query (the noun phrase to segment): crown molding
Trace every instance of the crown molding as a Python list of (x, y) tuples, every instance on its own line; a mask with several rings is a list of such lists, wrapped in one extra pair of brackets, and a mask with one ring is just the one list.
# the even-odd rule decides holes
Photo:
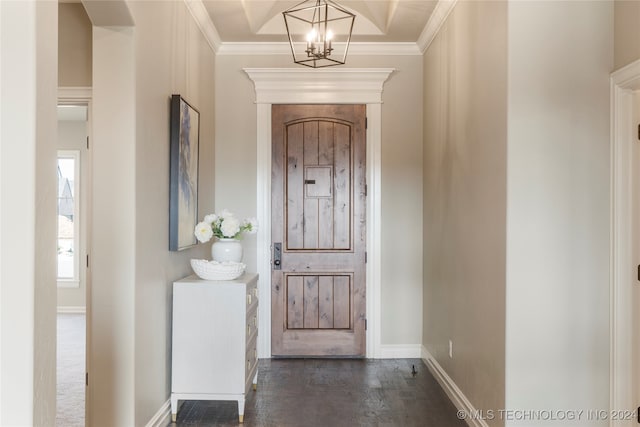
[(90, 101), (92, 98), (92, 87), (78, 87), (62, 86), (58, 88), (58, 99), (59, 103), (71, 103), (79, 101)]
[[(352, 42), (349, 46), (349, 55), (409, 56), (414, 55), (422, 55), (427, 49), (437, 34), (456, 4), (458, 0), (439, 0), (434, 10), (420, 36), (416, 42), (390, 42), (386, 43), (364, 42)], [(285, 42), (223, 42), (210, 18), (202, 0), (183, 0), (198, 26), (214, 53), (224, 55), (286, 55), (291, 54), (290, 45)]]
[(421, 53), (425, 52), (433, 41), (456, 4), (458, 0), (439, 0), (435, 8), (416, 43)]
[[(291, 49), (289, 43), (285, 42), (223, 42), (220, 47), (217, 53), (221, 55), (291, 55)], [(349, 46), (348, 55), (367, 55), (394, 56), (399, 55), (404, 56), (423, 55), (416, 43), (410, 42), (385, 43), (359, 42), (352, 42)]]
[(202, 0), (184, 0), (184, 2), (206, 40), (212, 49), (214, 53), (217, 53), (221, 47), (222, 41), (216, 28), (211, 20)]
[(288, 43), (282, 42), (223, 42), (217, 53), (221, 55), (283, 55), (287, 54), (291, 55), (291, 49)]
[(352, 42), (349, 47), (349, 55), (369, 55), (392, 56), (396, 55), (401, 56), (422, 55), (418, 45), (414, 42), (387, 42), (383, 43), (363, 42)]
[(383, 84), (396, 69), (390, 68), (349, 68), (335, 69), (267, 68), (243, 68), (254, 84), (256, 93), (256, 103), (329, 103), (338, 99), (342, 103), (357, 103), (378, 104), (382, 102)]

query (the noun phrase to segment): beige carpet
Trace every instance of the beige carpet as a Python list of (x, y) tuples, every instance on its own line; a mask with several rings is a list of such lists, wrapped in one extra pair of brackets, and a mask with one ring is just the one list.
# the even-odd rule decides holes
[(56, 427), (84, 427), (85, 403), (85, 327), (86, 323), (84, 314), (58, 314), (57, 319), (57, 404)]

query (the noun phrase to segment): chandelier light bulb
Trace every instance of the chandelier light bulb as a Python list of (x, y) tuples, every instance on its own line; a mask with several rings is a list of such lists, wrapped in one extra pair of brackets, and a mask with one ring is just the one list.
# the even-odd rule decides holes
[(316, 38), (316, 34), (317, 32), (315, 28), (312, 28), (310, 32), (307, 35), (307, 39), (306, 37), (307, 42), (312, 42)]
[(327, 48), (327, 56), (331, 55), (332, 50), (332, 45), (333, 33), (331, 30), (327, 30), (325, 40), (327, 43), (326, 50)]

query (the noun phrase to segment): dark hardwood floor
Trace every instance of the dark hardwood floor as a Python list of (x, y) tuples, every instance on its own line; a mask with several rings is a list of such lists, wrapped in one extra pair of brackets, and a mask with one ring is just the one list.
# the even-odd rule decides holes
[[(251, 391), (246, 401), (244, 424), (238, 424), (237, 402), (186, 401), (178, 413), (177, 422), (171, 426), (217, 426), (312, 427), (360, 426), (385, 427), (408, 426), (432, 427), (466, 426), (465, 422), (457, 418), (456, 409), (420, 359), (365, 360), (333, 359), (273, 359), (260, 361), (257, 392)], [(418, 373), (412, 376), (412, 365)]]

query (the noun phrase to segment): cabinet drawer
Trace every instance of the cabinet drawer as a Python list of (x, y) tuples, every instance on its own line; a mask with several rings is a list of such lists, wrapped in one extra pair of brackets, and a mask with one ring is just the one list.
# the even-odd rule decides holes
[(256, 305), (258, 301), (258, 290), (255, 282), (251, 284), (248, 284), (246, 290), (247, 293), (246, 298), (246, 303), (247, 311), (250, 311), (254, 305)]
[(246, 342), (249, 343), (254, 337), (258, 331), (258, 319), (257, 306), (247, 314), (246, 327)]
[(257, 340), (255, 336), (248, 345), (247, 343), (246, 354), (245, 373), (245, 377), (248, 381), (253, 378), (253, 374), (257, 365), (258, 358), (257, 357)]

